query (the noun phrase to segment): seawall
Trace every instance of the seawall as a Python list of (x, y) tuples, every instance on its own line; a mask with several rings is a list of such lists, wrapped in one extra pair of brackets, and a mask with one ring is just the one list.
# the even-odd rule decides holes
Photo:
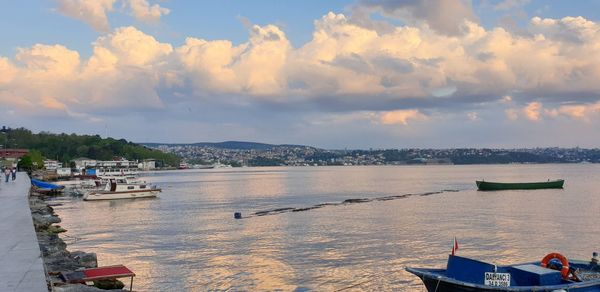
[(26, 173), (19, 172), (15, 181), (10, 180), (7, 184), (4, 180), (4, 174), (0, 183), (0, 291), (48, 291), (44, 267), (36, 234), (34, 228), (28, 199), (30, 187), (30, 179)]

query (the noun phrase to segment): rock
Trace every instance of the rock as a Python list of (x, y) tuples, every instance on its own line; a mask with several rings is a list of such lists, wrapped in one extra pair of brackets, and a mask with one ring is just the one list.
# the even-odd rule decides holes
[(47, 228), (46, 232), (51, 233), (52, 233), (56, 234), (66, 232), (67, 230), (57, 225), (57, 226), (52, 225)]
[(95, 268), (98, 266), (97, 263), (97, 257), (95, 253), (88, 253), (80, 251), (76, 251), (71, 253), (71, 257), (76, 261), (82, 266), (86, 268)]
[(81, 268), (78, 262), (68, 257), (63, 256), (59, 255), (49, 255), (44, 258), (44, 262), (49, 273), (50, 272), (59, 272), (74, 271)]
[(54, 215), (43, 215), (36, 213), (32, 213), (32, 217), (35, 229), (37, 231), (45, 230), (46, 229), (52, 224), (61, 222), (61, 220), (58, 216)]
[(59, 252), (66, 252), (66, 243), (55, 234), (43, 232), (38, 232), (38, 242), (43, 255), (45, 256), (51, 254)]
[(98, 288), (106, 290), (113, 289), (123, 289), (124, 285), (124, 283), (120, 281), (115, 279), (116, 280), (104, 280), (94, 281), (94, 286)]
[(70, 253), (67, 249), (67, 245), (57, 234), (67, 231), (59, 225), (51, 225), (56, 223), (60, 223), (61, 219), (55, 214), (53, 208), (47, 204), (44, 200), (48, 196), (34, 192), (30, 192), (29, 202), (33, 221), (40, 248), (49, 279), (54, 284), (53, 291), (64, 292), (72, 292), (103, 291), (107, 289), (122, 289), (125, 285), (117, 280), (99, 281), (94, 284), (103, 289), (80, 284), (71, 284), (61, 283), (57, 275), (61, 272), (69, 272), (89, 268), (97, 268), (97, 257), (95, 253), (87, 253), (80, 251)]
[(103, 290), (92, 286), (88, 286), (83, 284), (67, 284), (65, 285), (59, 286), (55, 286), (53, 291), (58, 292), (92, 292), (105, 291)]

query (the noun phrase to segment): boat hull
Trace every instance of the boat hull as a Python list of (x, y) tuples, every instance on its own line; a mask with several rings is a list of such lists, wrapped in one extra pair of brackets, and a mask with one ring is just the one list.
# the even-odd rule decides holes
[(437, 279), (425, 278), (423, 282), (428, 292), (442, 291), (449, 292), (476, 292), (499, 291), (504, 291), (506, 290), (493, 290), (485, 289), (474, 287), (470, 287), (447, 282), (443, 281), (438, 281)]
[(406, 268), (407, 271), (416, 275), (421, 279), (428, 292), (437, 292), (441, 291), (448, 292), (482, 292), (515, 291), (523, 292), (528, 291), (556, 291), (585, 292), (600, 291), (600, 282), (597, 280), (586, 283), (587, 282), (547, 286), (532, 286), (520, 287), (516, 286), (512, 287), (496, 287), (480, 285), (452, 279), (439, 275), (444, 271), (437, 269), (428, 269)]
[(152, 189), (148, 190), (145, 190), (122, 192), (96, 191), (85, 194), (83, 199), (87, 201), (102, 200), (128, 199), (141, 198), (147, 198), (156, 197), (161, 191), (161, 189)]
[(476, 181), (476, 184), (479, 190), (483, 191), (498, 190), (504, 190), (527, 189), (559, 189), (563, 188), (564, 180), (553, 180), (555, 181), (539, 182), (513, 183), (488, 182), (484, 181)]

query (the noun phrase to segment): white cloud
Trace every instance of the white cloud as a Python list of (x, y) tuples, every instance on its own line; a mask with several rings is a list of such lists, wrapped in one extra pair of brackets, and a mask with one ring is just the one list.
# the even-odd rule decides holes
[(48, 46), (48, 45), (37, 44), (30, 48), (19, 48), (15, 59), (22, 63), (26, 66), (27, 69), (21, 73), (32, 75), (33, 79), (41, 79), (45, 77), (60, 78), (58, 77), (71, 78), (76, 74), (80, 64), (80, 60), (79, 53), (68, 49), (61, 45)]
[(509, 10), (514, 8), (518, 8), (524, 6), (530, 2), (530, 0), (503, 0), (493, 6), (495, 9), (500, 10)]
[(158, 22), (162, 16), (170, 13), (169, 9), (162, 7), (158, 4), (151, 5), (147, 0), (56, 0), (58, 4), (58, 11), (64, 15), (84, 22), (88, 24), (97, 31), (105, 33), (110, 30), (110, 26), (108, 14), (114, 11), (114, 6), (116, 2), (121, 2), (123, 6), (129, 8), (131, 15), (138, 20), (146, 22)]
[(467, 115), (468, 119), (472, 121), (476, 121), (480, 119), (478, 113), (476, 112), (471, 112), (467, 113)]
[(170, 10), (166, 8), (162, 7), (158, 4), (150, 5), (147, 0), (127, 0), (127, 3), (131, 10), (132, 15), (137, 19), (142, 21), (149, 22), (156, 22), (160, 20), (161, 16), (169, 14)]
[(16, 73), (16, 68), (10, 62), (7, 58), (1, 57), (0, 58), (0, 85), (6, 83), (8, 83), (12, 81)]
[[(87, 118), (133, 106), (139, 111), (163, 109), (177, 102), (184, 101), (199, 104), (249, 106), (267, 104), (285, 109), (306, 108), (338, 113), (372, 112), (378, 124), (408, 124), (433, 117), (422, 114), (461, 111), (461, 118), (479, 119), (480, 109), (492, 104), (510, 120), (546, 121), (553, 117), (570, 117), (573, 121), (586, 120), (597, 112), (593, 105), (600, 99), (600, 59), (589, 57), (600, 55), (600, 26), (595, 22), (581, 18), (533, 19), (528, 28), (532, 34), (514, 34), (501, 28), (486, 29), (473, 22), (463, 20), (462, 35), (450, 36), (424, 26), (397, 26), (385, 32), (359, 25), (342, 14), (329, 13), (316, 21), (312, 39), (302, 46), (293, 48), (283, 30), (274, 25), (249, 26), (249, 40), (235, 45), (229, 40), (206, 40), (191, 36), (179, 47), (164, 43), (133, 27), (122, 27), (100, 37), (93, 43), (93, 55), (82, 60), (78, 52), (59, 45), (37, 44), (29, 48), (20, 48), (14, 58), (0, 58), (0, 101), (20, 109), (40, 104), (50, 110), (67, 112), (71, 115), (88, 114)], [(565, 38), (564, 30), (577, 38)]]
[(177, 48), (176, 54), (184, 69), (183, 74), (194, 81), (194, 86), (196, 91), (224, 93), (241, 93), (258, 97), (271, 96), (284, 93), (287, 89), (287, 83), (284, 68), (288, 61), (291, 46), (285, 35), (278, 27), (271, 25), (262, 27), (254, 25), (250, 29), (250, 41), (234, 47), (231, 42), (222, 40), (214, 41), (209, 41), (193, 38), (188, 38), (182, 47)]
[[(546, 108), (539, 102), (531, 102), (521, 109), (523, 116), (529, 120), (536, 122), (541, 120), (543, 116), (554, 119), (562, 117), (566, 117), (587, 122), (591, 119), (593, 115), (600, 113), (600, 102), (596, 102), (591, 104), (573, 104), (561, 105), (557, 107)], [(507, 109), (506, 111), (507, 119), (514, 120), (518, 119), (519, 111), (515, 109)]]
[(559, 108), (547, 109), (545, 110), (545, 114), (550, 117), (556, 118), (562, 116), (585, 121), (590, 121), (590, 118), (594, 115), (600, 113), (600, 101), (592, 104), (576, 104), (564, 105), (557, 107)]
[(412, 109), (410, 110), (402, 110), (390, 111), (381, 113), (380, 118), (382, 124), (387, 125), (392, 125), (397, 124), (404, 125), (408, 125), (409, 120), (427, 120), (427, 116), (426, 116), (417, 110)]
[(541, 117), (542, 104), (538, 102), (532, 102), (523, 108), (523, 112), (526, 118), (532, 121), (539, 121)]
[(506, 109), (505, 112), (507, 118), (512, 121), (516, 121), (518, 118), (518, 110), (516, 109), (510, 108), (512, 109)]
[(432, 0), (424, 1), (402, 0), (391, 1), (381, 0), (363, 0), (360, 4), (361, 7), (365, 7), (377, 10), (386, 15), (399, 18), (418, 26), (420, 22), (424, 22), (431, 28), (439, 33), (451, 35), (457, 35), (461, 33), (461, 27), (465, 20), (475, 21), (476, 17), (472, 9), (470, 0)]
[(99, 56), (94, 55), (91, 61), (98, 62), (98, 64), (105, 64), (117, 61), (118, 65), (129, 66), (145, 67), (154, 65), (158, 63), (166, 61), (165, 57), (173, 51), (173, 47), (169, 44), (159, 42), (153, 37), (142, 32), (131, 26), (116, 29), (113, 33), (98, 38), (94, 43), (94, 50)]
[(124, 111), (133, 107), (139, 110), (164, 107), (157, 90), (167, 58), (173, 51), (171, 45), (158, 42), (152, 37), (132, 27), (118, 28), (115, 32), (99, 38), (94, 44), (94, 54), (87, 60), (81, 61), (79, 53), (60, 45), (52, 46), (37, 44), (29, 48), (20, 48), (15, 58), (21, 66), (15, 67), (4, 58), (0, 58), (0, 70), (1, 82), (5, 84), (0, 88), (0, 103), (32, 113), (52, 114), (58, 112), (76, 118), (97, 120), (94, 114), (111, 109)]
[(57, 0), (58, 4), (59, 4), (58, 9), (62, 14), (87, 23), (98, 31), (105, 32), (109, 31), (110, 27), (108, 20), (107, 13), (113, 10), (113, 5), (117, 0)]

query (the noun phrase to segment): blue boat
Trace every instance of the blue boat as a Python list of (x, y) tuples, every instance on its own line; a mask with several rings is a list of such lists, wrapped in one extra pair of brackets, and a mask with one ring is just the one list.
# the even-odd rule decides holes
[(31, 184), (37, 188), (38, 190), (45, 191), (59, 191), (65, 188), (62, 186), (46, 182), (40, 180), (32, 179), (31, 180)]
[(446, 269), (420, 268), (406, 268), (407, 271), (416, 275), (421, 279), (429, 292), (440, 291), (458, 292), (477, 291), (600, 291), (600, 268), (596, 252), (590, 261), (568, 260), (563, 256), (557, 253), (551, 253), (538, 262), (534, 262), (503, 266), (499, 266), (489, 263), (455, 255), (449, 255)]

